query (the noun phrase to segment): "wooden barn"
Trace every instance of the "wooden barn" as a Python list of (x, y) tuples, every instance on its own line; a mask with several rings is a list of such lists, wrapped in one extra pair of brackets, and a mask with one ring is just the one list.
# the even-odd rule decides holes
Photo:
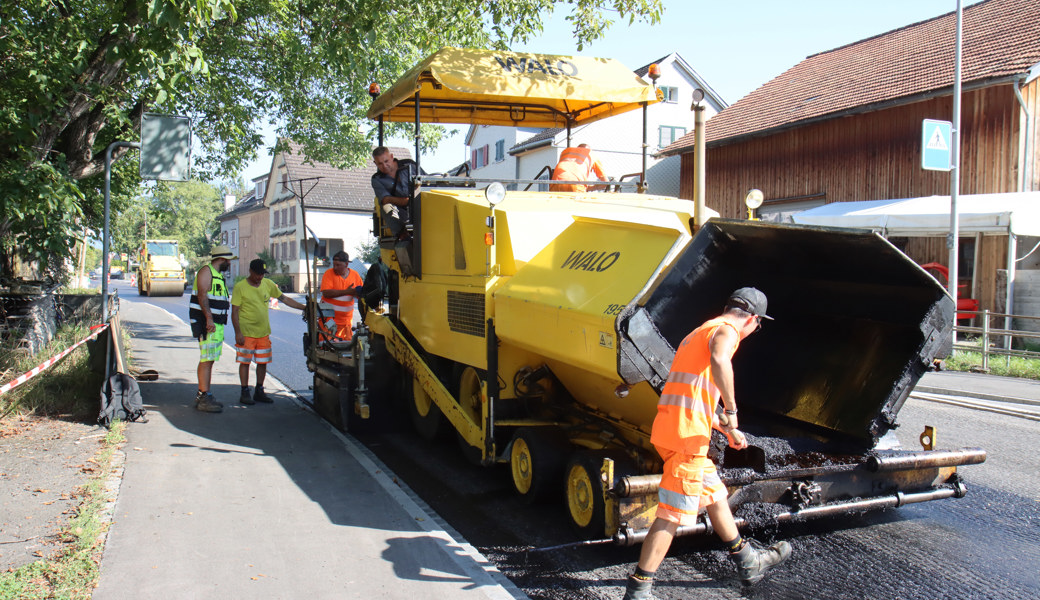
[[(759, 188), (766, 197), (758, 216), (782, 220), (799, 211), (834, 202), (898, 199), (950, 194), (950, 173), (922, 170), (922, 119), (952, 120), (952, 103), (956, 14), (952, 12), (809, 57), (710, 119), (706, 125), (706, 204), (730, 219), (746, 216), (743, 200), (749, 189)], [(1040, 0), (987, 0), (963, 9), (963, 36), (960, 194), (983, 194), (1040, 190), (1040, 129), (1037, 124), (1040, 95)], [(1008, 235), (976, 235), (961, 237), (959, 279), (970, 296), (980, 301), (980, 308), (1004, 308), (997, 273), (1007, 264)], [(919, 263), (949, 263), (944, 237), (892, 239)], [(692, 199), (694, 187), (694, 137), (692, 132), (664, 149), (661, 154), (682, 156), (680, 196)], [(1036, 241), (1027, 239), (1017, 245), (1024, 255)], [(1022, 269), (1038, 269), (1040, 263), (1031, 260), (1017, 266)]]

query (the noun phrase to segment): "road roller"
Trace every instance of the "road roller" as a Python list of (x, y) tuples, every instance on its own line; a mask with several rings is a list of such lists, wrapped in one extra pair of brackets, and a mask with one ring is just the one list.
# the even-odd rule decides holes
[(184, 294), (186, 280), (184, 267), (181, 263), (178, 242), (174, 240), (144, 240), (141, 245), (139, 252), (140, 264), (137, 280), (138, 295), (149, 296), (180, 296)]

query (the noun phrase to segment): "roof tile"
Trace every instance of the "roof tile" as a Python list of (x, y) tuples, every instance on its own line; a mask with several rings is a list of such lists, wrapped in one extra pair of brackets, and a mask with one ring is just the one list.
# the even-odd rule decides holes
[[(370, 178), (376, 170), (372, 157), (368, 156), (364, 167), (353, 169), (339, 169), (327, 163), (308, 160), (301, 144), (289, 141), (289, 148), (284, 154), (289, 181), (319, 178), (316, 184), (310, 181), (303, 182), (297, 191), (305, 194), (305, 204), (307, 208), (321, 209), (319, 208), (364, 211), (372, 211), (374, 197)], [(391, 151), (396, 158), (412, 158), (409, 149), (391, 146)]]

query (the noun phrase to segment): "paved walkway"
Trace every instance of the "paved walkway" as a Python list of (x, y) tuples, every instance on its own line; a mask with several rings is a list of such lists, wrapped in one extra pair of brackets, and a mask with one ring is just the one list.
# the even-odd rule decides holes
[[(270, 378), (266, 387), (275, 404), (248, 406), (235, 404), (239, 390), (234, 352), (228, 346), (214, 370), (213, 393), (226, 407), (222, 414), (206, 414), (193, 410), (198, 352), (184, 322), (151, 304), (123, 302), (121, 318), (134, 331), (133, 356), (138, 368), (158, 370), (159, 381), (140, 383), (150, 422), (128, 424), (124, 473), (103, 560), (95, 600), (151, 598), (275, 598), (486, 599), (503, 600), (527, 597), (417, 498), (358, 443), (334, 430)], [(275, 348), (277, 354), (296, 350)]]
[(918, 383), (914, 391), (919, 392), (974, 398), (993, 401), (1009, 402), (1021, 404), (1040, 405), (1040, 381), (973, 373), (943, 371), (926, 373)]

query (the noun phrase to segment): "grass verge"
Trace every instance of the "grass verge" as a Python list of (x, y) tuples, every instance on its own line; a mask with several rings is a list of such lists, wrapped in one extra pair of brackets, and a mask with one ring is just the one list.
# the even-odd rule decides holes
[[(0, 397), (0, 416), (16, 413), (52, 416), (67, 415), (78, 419), (91, 417), (91, 410), (96, 414), (103, 376), (91, 370), (88, 349), (89, 344), (85, 344), (43, 372)], [(6, 383), (72, 346), (89, 335), (89, 327), (84, 324), (65, 324), (59, 328), (52, 340), (44, 350), (35, 356), (30, 356), (12, 342), (5, 342), (0, 348), (0, 382)]]
[(0, 600), (89, 599), (98, 582), (105, 537), (110, 521), (108, 512), (111, 501), (107, 491), (107, 482), (116, 467), (114, 457), (124, 441), (125, 422), (116, 421), (103, 439), (101, 447), (93, 459), (97, 466), (96, 474), (78, 490), (82, 501), (75, 515), (59, 536), (65, 544), (56, 556), (29, 564), (9, 572), (0, 574)]
[[(990, 353), (988, 361), (988, 374), (1040, 380), (1040, 359), (1021, 357), (1009, 357)], [(946, 370), (953, 371), (974, 372), (982, 370), (983, 358), (980, 345), (980, 351), (970, 351), (958, 350), (952, 355), (944, 360)]]

